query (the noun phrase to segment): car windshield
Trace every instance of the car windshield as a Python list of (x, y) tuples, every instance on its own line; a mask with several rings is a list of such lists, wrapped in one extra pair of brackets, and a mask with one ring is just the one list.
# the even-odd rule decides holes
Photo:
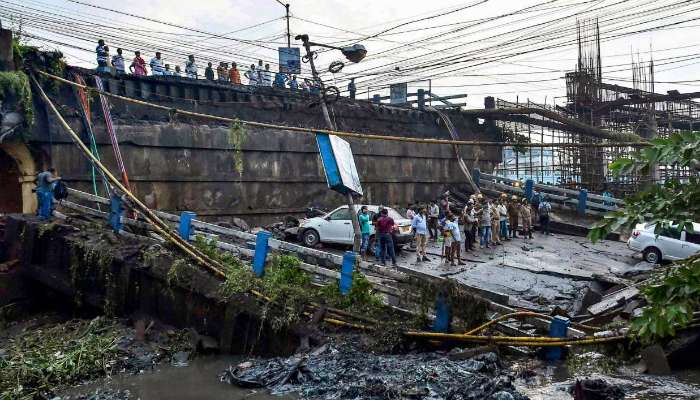
[(398, 213), (398, 212), (391, 208), (388, 208), (388, 216), (395, 220), (394, 221), (406, 219), (407, 218), (403, 216)]

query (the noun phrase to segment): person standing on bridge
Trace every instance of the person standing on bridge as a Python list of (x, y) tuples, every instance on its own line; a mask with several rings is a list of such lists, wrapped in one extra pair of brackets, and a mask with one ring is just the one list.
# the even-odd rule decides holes
[(205, 76), (206, 80), (210, 81), (214, 81), (215, 77), (214, 75), (214, 71), (212, 66), (212, 62), (208, 62), (208, 65), (205, 70)]
[(351, 79), (348, 85), (349, 97), (354, 100), (356, 95), (356, 91), (355, 78), (351, 78)]
[(109, 68), (108, 63), (109, 53), (108, 48), (105, 44), (103, 39), (98, 39), (98, 45), (95, 50), (96, 54), (96, 60), (98, 65), (97, 72), (109, 72)]
[(161, 53), (160, 52), (156, 52), (154, 57), (150, 60), (149, 65), (151, 69), (151, 72), (152, 76), (160, 76), (164, 75), (164, 66), (163, 61), (161, 57)]
[(299, 90), (299, 84), (297, 80), (297, 76), (295, 75), (294, 74), (290, 80), (289, 79), (288, 85), (289, 89), (294, 91)]
[(270, 87), (272, 84), (272, 71), (271, 73), (269, 64), (265, 64), (265, 68), (261, 73), (261, 79), (262, 80), (257, 83), (261, 86)]
[(198, 77), (198, 68), (196, 64), (194, 55), (189, 55), (187, 60), (185, 64), (185, 72), (187, 77), (191, 79), (197, 79)]
[(115, 74), (120, 75), (124, 74), (126, 73), (125, 68), (125, 61), (123, 55), (123, 51), (120, 47), (116, 49), (116, 53), (112, 58), (112, 66), (114, 67), (115, 73)]
[(141, 56), (139, 51), (135, 51), (135, 56), (132, 62), (129, 67), (132, 74), (136, 76), (146, 76), (147, 74), (146, 65), (145, 61)]
[(229, 79), (231, 84), (235, 84), (240, 85), (241, 83), (241, 79), (239, 70), (237, 68), (237, 64), (238, 63), (232, 62), (231, 67), (229, 71)]
[(257, 86), (258, 82), (259, 75), (254, 64), (251, 64), (249, 70), (244, 73), (245, 76), (248, 80), (248, 85), (251, 86)]
[(37, 186), (36, 191), (38, 203), (38, 208), (37, 212), (40, 218), (47, 219), (51, 217), (53, 210), (53, 190), (55, 182), (61, 180), (61, 177), (56, 175), (56, 169), (50, 166), (47, 170), (42, 172), (37, 175), (36, 184)]
[(550, 204), (546, 195), (542, 195), (541, 200), (538, 206), (538, 212), (540, 225), (541, 229), (541, 233), (545, 235), (551, 235), (549, 226), (550, 222), (551, 204)]
[(381, 255), (381, 259), (382, 265), (386, 265), (387, 252), (390, 258), (391, 258), (393, 266), (397, 266), (392, 235), (395, 226), (395, 222), (388, 214), (388, 210), (385, 208), (380, 211), (380, 216), (377, 222), (377, 229), (380, 241)]

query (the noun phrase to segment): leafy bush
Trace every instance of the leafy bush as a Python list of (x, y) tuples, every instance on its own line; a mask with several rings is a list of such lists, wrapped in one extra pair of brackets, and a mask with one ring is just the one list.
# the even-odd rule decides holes
[[(682, 181), (672, 179), (667, 181), (662, 185), (653, 185), (632, 196), (625, 199), (625, 205), (622, 209), (606, 214), (602, 220), (595, 224), (588, 237), (593, 241), (605, 238), (608, 233), (620, 229), (632, 229), (636, 224), (646, 222), (656, 224), (655, 230), (657, 234), (673, 225), (680, 229), (693, 232), (692, 222), (700, 221), (700, 132), (683, 132), (652, 141), (652, 145), (636, 153), (630, 158), (618, 159), (609, 166), (616, 175), (637, 174), (647, 174), (656, 165), (670, 165), (689, 169), (691, 174), (688, 180)], [(691, 323), (694, 312), (700, 310), (700, 256), (694, 256), (675, 263), (653, 278), (652, 283), (643, 288), (643, 293), (648, 303), (641, 316), (635, 319), (632, 324), (632, 331), (641, 342), (648, 343), (675, 335), (676, 330)]]

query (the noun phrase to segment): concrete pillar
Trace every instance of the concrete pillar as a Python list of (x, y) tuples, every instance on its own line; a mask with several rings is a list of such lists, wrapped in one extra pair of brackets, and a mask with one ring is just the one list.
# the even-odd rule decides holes
[(4, 29), (0, 29), (0, 71), (11, 71), (15, 70), (13, 55), (12, 42), (12, 31)]
[(124, 82), (125, 91), (125, 95), (128, 97), (138, 97), (138, 88), (140, 87), (139, 83), (131, 79), (125, 79)]
[(423, 89), (418, 89), (417, 92), (417, 100), (418, 108), (420, 109), (424, 109), (425, 105), (425, 90)]
[(153, 93), (153, 91), (152, 84), (147, 81), (143, 80), (138, 83), (140, 83), (141, 93), (141, 97), (144, 99), (149, 99)]
[(155, 89), (156, 95), (159, 100), (164, 100), (168, 98), (169, 94), (169, 86), (171, 86), (172, 85), (168, 82), (159, 82), (155, 84)]
[(206, 87), (201, 86), (197, 88), (199, 95), (199, 100), (202, 101), (208, 101), (211, 99), (210, 94), (210, 89)]

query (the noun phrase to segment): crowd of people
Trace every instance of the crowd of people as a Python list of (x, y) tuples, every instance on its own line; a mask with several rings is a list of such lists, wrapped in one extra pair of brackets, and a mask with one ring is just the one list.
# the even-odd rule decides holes
[[(480, 194), (470, 196), (465, 207), (456, 212), (447, 195), (425, 206), (408, 206), (406, 218), (411, 219), (418, 262), (429, 261), (427, 257), (427, 245), (429, 241), (443, 243), (442, 255), (445, 261), (453, 266), (465, 264), (462, 260), (462, 247), (464, 254), (482, 249), (500, 245), (507, 241), (519, 238), (533, 238), (533, 218), (538, 217), (542, 235), (550, 235), (550, 216), (552, 207), (546, 196), (537, 196), (533, 202), (517, 196), (508, 197), (505, 193), (496, 199), (491, 199)], [(379, 257), (383, 262), (385, 250), (382, 245)], [(393, 261), (393, 249), (389, 249)]]
[(130, 73), (135, 76), (148, 76), (150, 71), (150, 76), (168, 76), (193, 79), (204, 79), (215, 82), (254, 86), (285, 88), (293, 90), (300, 90), (316, 94), (320, 91), (319, 85), (311, 79), (298, 79), (296, 75), (286, 73), (282, 71), (272, 72), (269, 64), (263, 64), (263, 60), (258, 60), (258, 65), (252, 64), (242, 73), (236, 62), (221, 62), (216, 67), (209, 61), (202, 76), (194, 55), (189, 55), (183, 66), (184, 70), (177, 64), (166, 63), (163, 59), (161, 53), (157, 51), (147, 64), (139, 51), (135, 51), (133, 59), (128, 65), (121, 48), (116, 48), (116, 54), (110, 55), (110, 49), (101, 38), (96, 48), (97, 71), (118, 75)]

